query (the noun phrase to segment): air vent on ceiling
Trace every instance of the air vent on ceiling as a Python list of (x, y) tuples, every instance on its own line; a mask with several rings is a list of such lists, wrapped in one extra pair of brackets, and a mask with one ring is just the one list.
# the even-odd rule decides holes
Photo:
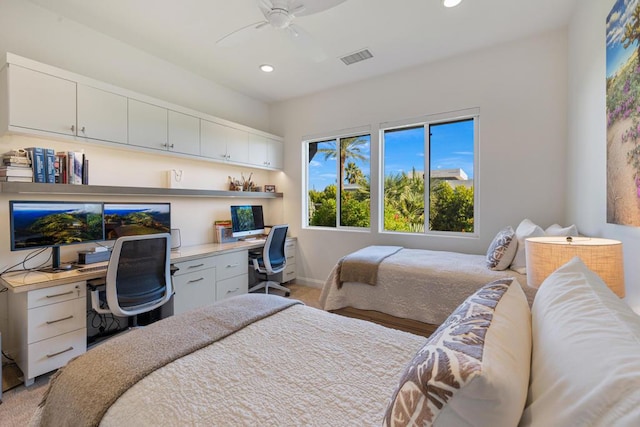
[(359, 51), (345, 56), (340, 58), (346, 65), (350, 65), (373, 57), (372, 53), (368, 49), (364, 49)]

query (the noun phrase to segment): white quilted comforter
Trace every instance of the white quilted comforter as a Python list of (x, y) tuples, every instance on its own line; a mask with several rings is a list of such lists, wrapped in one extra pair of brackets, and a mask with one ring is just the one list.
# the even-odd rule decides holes
[(328, 426), (380, 425), (388, 401), (406, 365), (424, 342), (425, 338), (354, 319), (343, 317), (302, 305), (295, 305), (245, 328), (203, 349), (177, 360), (145, 377), (120, 397), (103, 418), (101, 426), (238, 426), (242, 425), (279, 426)]
[(485, 255), (465, 254), (453, 252), (411, 249), (403, 249), (381, 261), (379, 266), (377, 284), (373, 286), (355, 282), (346, 282), (338, 289), (339, 274), (337, 265), (333, 269), (322, 290), (320, 302), (325, 311), (349, 307), (365, 310), (373, 310), (398, 317), (439, 325), (471, 294), (487, 283), (500, 278), (515, 277), (521, 285), (531, 305), (536, 290), (526, 286), (526, 275), (522, 275), (512, 270), (492, 271), (485, 266)]

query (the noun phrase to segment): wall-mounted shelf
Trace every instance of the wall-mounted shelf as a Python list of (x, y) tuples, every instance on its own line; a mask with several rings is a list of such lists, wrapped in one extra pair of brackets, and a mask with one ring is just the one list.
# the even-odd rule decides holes
[(40, 194), (71, 195), (106, 195), (129, 196), (161, 196), (184, 197), (229, 198), (282, 198), (283, 193), (249, 192), (213, 190), (165, 188), (109, 186), (33, 183), (9, 182), (0, 182), (0, 193), (5, 194)]

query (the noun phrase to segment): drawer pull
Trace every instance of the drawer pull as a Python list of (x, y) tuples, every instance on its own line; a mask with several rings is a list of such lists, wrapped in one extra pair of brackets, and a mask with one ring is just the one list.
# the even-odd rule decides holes
[(201, 277), (201, 278), (190, 280), (186, 283), (193, 283), (198, 282), (203, 280), (205, 279)]
[(46, 357), (48, 358), (52, 358), (59, 355), (69, 351), (71, 351), (75, 348), (72, 346), (71, 346), (66, 349), (52, 354), (47, 354)]
[(227, 264), (225, 268), (234, 268), (240, 265), (237, 263), (233, 264)]
[(296, 273), (292, 271), (291, 272), (287, 272), (284, 274), (288, 275), (292, 275)]
[(291, 256), (287, 257), (287, 260), (290, 260), (296, 258), (294, 256)]
[(239, 289), (239, 287), (236, 288), (231, 290), (229, 290), (228, 289), (227, 294), (230, 293), (234, 293), (238, 291)]
[(200, 263), (202, 264), (192, 265), (187, 268), (198, 268), (204, 266), (204, 263)]
[(66, 320), (72, 319), (74, 317), (73, 315), (69, 315), (69, 316), (59, 319), (51, 321), (46, 321), (46, 324), (50, 325), (51, 324), (52, 324)]
[(67, 295), (73, 294), (73, 291), (68, 291), (63, 293), (52, 295), (46, 295), (46, 298), (54, 298)]

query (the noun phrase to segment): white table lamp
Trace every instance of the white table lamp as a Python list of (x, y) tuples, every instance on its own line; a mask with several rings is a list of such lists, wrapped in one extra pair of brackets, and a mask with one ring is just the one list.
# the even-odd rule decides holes
[(538, 288), (546, 278), (558, 268), (576, 256), (580, 258), (588, 268), (598, 274), (610, 289), (621, 298), (625, 295), (622, 243), (616, 240), (586, 237), (534, 237), (525, 239), (527, 282), (530, 287)]

